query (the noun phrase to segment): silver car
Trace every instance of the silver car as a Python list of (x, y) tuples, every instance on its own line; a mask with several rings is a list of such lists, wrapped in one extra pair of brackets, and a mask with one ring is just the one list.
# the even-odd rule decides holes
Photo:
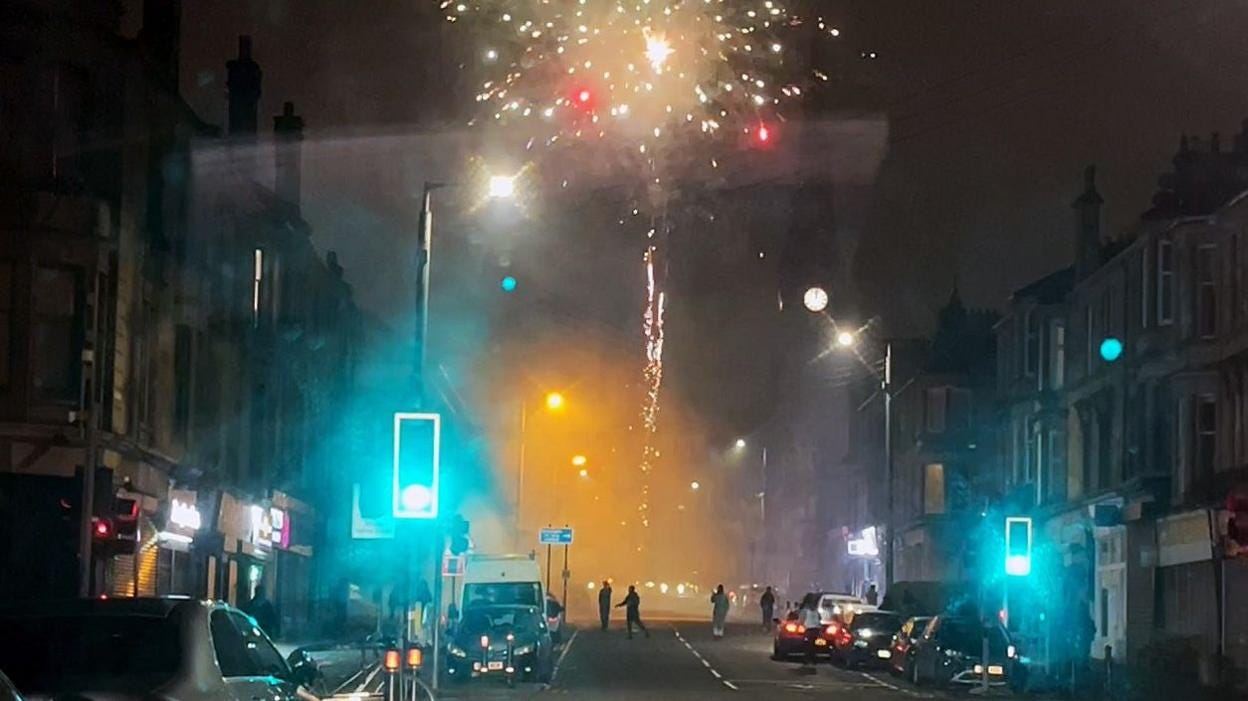
[(225, 603), (178, 598), (135, 599), (81, 600), (4, 606), (0, 612), (0, 666), (27, 700), (73, 695), (84, 698), (128, 698), (231, 701), (295, 701), (302, 685), (312, 683), (316, 666), (300, 655), (286, 661), (251, 617)]

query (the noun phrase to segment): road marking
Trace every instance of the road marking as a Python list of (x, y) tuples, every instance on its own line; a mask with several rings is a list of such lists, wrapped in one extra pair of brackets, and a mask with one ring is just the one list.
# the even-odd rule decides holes
[(858, 672), (864, 677), (874, 682), (880, 686), (914, 697), (925, 698), (934, 698), (934, 695), (919, 692), (903, 687), (894, 684), (881, 679), (874, 675), (866, 672)]
[(379, 663), (368, 676), (356, 689), (356, 693), (361, 693), (370, 685), (376, 676), (380, 673), (382, 667)]
[(549, 689), (555, 682), (564, 660), (571, 648), (575, 640), (579, 634), (579, 628), (574, 630), (572, 634), (555, 663), (554, 667), (552, 671), (550, 681), (544, 685), (544, 689)]
[(735, 691), (740, 688), (732, 682), (724, 678), (722, 674), (713, 668), (710, 662), (701, 655), (691, 644), (688, 640), (684, 638), (678, 629), (673, 628), (674, 635), (702, 664), (702, 665), (710, 671), (713, 676), (728, 688)]

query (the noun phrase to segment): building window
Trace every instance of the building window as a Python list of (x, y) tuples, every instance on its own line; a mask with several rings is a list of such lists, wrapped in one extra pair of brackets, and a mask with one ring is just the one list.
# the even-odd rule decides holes
[(1085, 371), (1087, 376), (1091, 375), (1093, 370), (1094, 354), (1094, 339), (1095, 335), (1093, 319), (1094, 319), (1094, 312), (1090, 303), (1085, 309)]
[(1201, 395), (1196, 401), (1194, 461), (1194, 483), (1199, 484), (1207, 484), (1214, 472), (1216, 445), (1217, 411), (1216, 397), (1210, 395)]
[(82, 348), (82, 285), (80, 272), (73, 269), (41, 266), (36, 269), (34, 289), (31, 374), (32, 392), (37, 399), (65, 403), (77, 403), (80, 391), (80, 356)]
[(1197, 300), (1197, 318), (1198, 332), (1201, 338), (1212, 338), (1216, 335), (1217, 325), (1217, 282), (1216, 278), (1217, 262), (1217, 247), (1213, 243), (1199, 246), (1197, 254), (1197, 277), (1198, 281)]
[(1140, 262), (1141, 260), (1140, 289), (1141, 328), (1148, 328), (1150, 319), (1149, 315), (1150, 311), (1149, 299), (1150, 295), (1150, 285), (1149, 283), (1151, 279), (1149, 262), (1149, 248), (1145, 246), (1141, 248)]
[(178, 325), (175, 332), (174, 385), (173, 428), (177, 439), (186, 442), (190, 421), (192, 382), (192, 332), (190, 326)]
[(1024, 319), (1024, 370), (1027, 377), (1032, 377), (1036, 375), (1039, 361), (1039, 340), (1038, 317), (1033, 310), (1027, 310)]
[(1173, 243), (1167, 240), (1159, 240), (1157, 244), (1157, 295), (1156, 299), (1157, 321), (1159, 325), (1168, 325), (1173, 323), (1174, 277)]
[(925, 466), (924, 477), (924, 514), (945, 514), (946, 507), (945, 498), (946, 498), (944, 464), (932, 463)]
[(926, 431), (930, 433), (944, 433), (946, 426), (946, 417), (947, 393), (946, 388), (928, 388), (926, 395)]
[(253, 278), (251, 308), (252, 309), (253, 327), (257, 327), (259, 324), (260, 316), (264, 261), (264, 254), (262, 249), (256, 247), (253, 254)]
[(1056, 429), (1048, 431), (1047, 462), (1047, 474), (1041, 479), (1044, 486), (1040, 496), (1042, 501), (1060, 501), (1064, 499), (1066, 479), (1065, 469), (1065, 453), (1066, 447), (1064, 430)]
[(1065, 323), (1063, 319), (1051, 319), (1049, 326), (1049, 342), (1050, 346), (1049, 361), (1049, 387), (1053, 389), (1060, 389), (1064, 386), (1065, 362)]

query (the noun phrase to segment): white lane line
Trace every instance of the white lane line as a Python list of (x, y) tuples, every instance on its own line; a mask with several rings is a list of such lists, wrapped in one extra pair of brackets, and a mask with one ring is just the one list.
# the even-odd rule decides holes
[(874, 675), (866, 672), (858, 672), (864, 677), (872, 681), (877, 685), (911, 696), (923, 698), (932, 698), (931, 695), (914, 691), (914, 690), (899, 686), (881, 679)]
[(572, 635), (568, 640), (561, 653), (556, 661), (552, 670), (550, 681), (544, 685), (544, 689), (549, 689), (555, 683), (558, 674), (562, 667), (563, 663), (579, 633), (580, 628), (574, 630)]
[(361, 693), (367, 688), (381, 671), (382, 665), (378, 664), (374, 669), (356, 689), (356, 693)]
[(681, 641), (694, 656), (698, 660), (708, 669), (713, 676), (728, 688), (735, 691), (739, 690), (739, 687), (729, 680), (725, 679), (721, 673), (714, 669), (710, 662), (701, 655), (691, 644), (688, 640), (683, 637), (678, 629), (673, 628), (674, 633), (676, 638)]

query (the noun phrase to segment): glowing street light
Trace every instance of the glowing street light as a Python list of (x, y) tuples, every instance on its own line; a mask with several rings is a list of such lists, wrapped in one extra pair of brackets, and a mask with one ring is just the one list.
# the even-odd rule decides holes
[(561, 410), (565, 404), (565, 398), (560, 392), (549, 392), (545, 398), (545, 403), (548, 410), (555, 411)]
[(836, 343), (843, 348), (851, 348), (855, 346), (857, 342), (857, 338), (855, 334), (847, 331), (839, 331), (836, 336)]
[(736, 449), (740, 450), (745, 448), (747, 444), (745, 438), (737, 438), (734, 444)]
[(587, 456), (580, 454), (576, 454), (578, 455), (573, 456), (571, 460), (572, 465), (578, 467), (584, 467), (587, 463)]
[(513, 197), (515, 193), (515, 176), (503, 175), (490, 175), (488, 182), (488, 196), (492, 199), (509, 199)]
[(698, 491), (701, 487), (700, 482), (696, 481), (691, 481), (690, 486), (691, 490), (696, 491)]
[(829, 301), (829, 296), (826, 290), (819, 286), (811, 286), (805, 292), (803, 296), (803, 304), (810, 312), (817, 313), (823, 312), (827, 308)]
[(589, 472), (586, 468), (579, 469), (579, 477), (586, 480), (589, 476)]

